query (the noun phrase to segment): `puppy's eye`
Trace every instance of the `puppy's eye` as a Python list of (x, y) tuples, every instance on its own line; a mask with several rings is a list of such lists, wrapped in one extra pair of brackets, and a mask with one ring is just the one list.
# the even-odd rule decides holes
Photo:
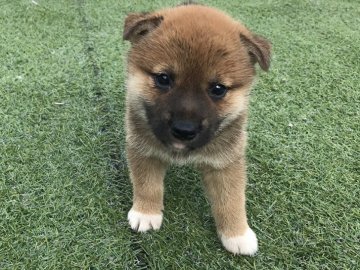
[(154, 76), (154, 80), (155, 84), (159, 89), (163, 90), (167, 90), (171, 87), (171, 83), (172, 83), (171, 79), (168, 74), (162, 73), (160, 74), (155, 74)]
[(216, 99), (220, 99), (224, 97), (226, 94), (228, 90), (227, 87), (221, 84), (215, 84), (211, 86), (209, 90), (209, 95), (214, 98)]

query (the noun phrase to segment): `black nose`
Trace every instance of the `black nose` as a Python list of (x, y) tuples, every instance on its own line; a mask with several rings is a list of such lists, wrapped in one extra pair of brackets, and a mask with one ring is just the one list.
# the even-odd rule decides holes
[(194, 122), (190, 121), (174, 121), (171, 126), (171, 132), (174, 137), (180, 140), (192, 140), (197, 135), (198, 131), (197, 125)]

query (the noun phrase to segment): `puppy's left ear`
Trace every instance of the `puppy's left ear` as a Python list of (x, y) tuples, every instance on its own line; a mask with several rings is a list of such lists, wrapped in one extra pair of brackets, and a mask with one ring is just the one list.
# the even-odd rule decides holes
[(260, 66), (264, 71), (268, 71), (269, 67), (270, 67), (271, 49), (271, 43), (265, 38), (261, 36), (257, 35), (255, 35), (249, 32), (245, 34), (241, 33), (240, 38), (243, 43), (246, 47), (247, 48), (253, 63), (254, 65), (257, 61), (258, 62)]
[(163, 17), (159, 15), (156, 15), (148, 13), (132, 13), (127, 16), (125, 20), (124, 26), (123, 39), (128, 40), (132, 43), (136, 42), (153, 30), (159, 26), (163, 19)]

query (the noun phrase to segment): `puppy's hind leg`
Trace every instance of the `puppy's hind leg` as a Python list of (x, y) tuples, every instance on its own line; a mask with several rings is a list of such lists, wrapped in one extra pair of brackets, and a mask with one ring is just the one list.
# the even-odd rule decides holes
[(127, 151), (128, 162), (130, 170), (130, 176), (133, 186), (133, 205), (128, 214), (128, 220), (131, 227), (134, 231), (144, 232), (152, 229), (157, 230), (161, 227), (163, 216), (162, 212), (163, 208), (163, 182), (167, 165), (158, 159), (146, 157), (139, 155), (133, 150), (128, 148)]
[(255, 234), (248, 225), (246, 216), (245, 201), (246, 172), (245, 165), (245, 161), (242, 157), (241, 159), (231, 164), (227, 167), (223, 169), (217, 169), (209, 167), (203, 169), (205, 187), (211, 202), (212, 210), (220, 239), (224, 247), (229, 251), (235, 254), (250, 255), (254, 255), (258, 248), (258, 242)]

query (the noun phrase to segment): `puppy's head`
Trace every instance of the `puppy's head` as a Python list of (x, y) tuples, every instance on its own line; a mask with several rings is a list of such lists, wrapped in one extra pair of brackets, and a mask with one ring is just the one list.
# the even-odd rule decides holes
[(186, 5), (151, 13), (129, 14), (125, 21), (123, 38), (132, 42), (128, 60), (128, 85), (127, 102), (132, 112), (149, 125), (156, 138), (171, 149), (186, 151), (199, 148), (210, 142), (213, 137), (228, 126), (242, 114), (246, 113), (248, 95), (255, 73), (254, 65), (258, 63), (263, 70), (268, 70), (270, 61), (270, 44), (266, 39), (253, 34), (242, 25), (216, 9), (198, 5)]

